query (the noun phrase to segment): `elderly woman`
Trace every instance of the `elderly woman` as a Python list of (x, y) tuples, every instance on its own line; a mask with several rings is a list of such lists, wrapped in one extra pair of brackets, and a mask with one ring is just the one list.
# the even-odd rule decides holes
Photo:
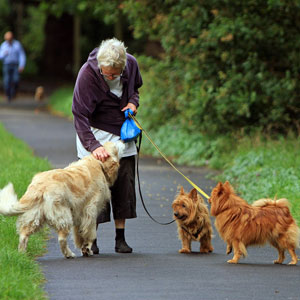
[[(124, 43), (114, 38), (102, 42), (99, 48), (94, 49), (90, 54), (87, 61), (80, 70), (77, 78), (74, 90), (72, 110), (74, 117), (74, 123), (77, 134), (77, 147), (78, 157), (81, 158), (91, 153), (99, 160), (104, 161), (108, 158), (108, 154), (102, 145), (107, 141), (115, 141), (120, 139), (120, 130), (122, 125), (125, 120), (124, 111), (130, 108), (135, 114), (139, 105), (139, 94), (138, 90), (142, 85), (142, 80), (136, 59), (131, 55), (127, 53)], [(132, 253), (132, 248), (125, 242), (125, 220), (136, 216), (135, 173), (135, 156), (137, 153), (135, 142), (125, 143), (125, 150), (121, 160), (118, 178), (111, 190), (112, 196), (111, 202), (116, 231), (115, 246), (115, 251), (119, 253)], [(97, 224), (110, 221), (110, 205), (97, 219)], [(96, 241), (93, 245), (92, 249), (95, 254), (100, 253)]]

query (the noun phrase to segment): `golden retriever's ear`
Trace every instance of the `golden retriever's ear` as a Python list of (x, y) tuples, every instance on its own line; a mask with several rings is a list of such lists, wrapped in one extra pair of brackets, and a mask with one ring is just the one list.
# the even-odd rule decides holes
[(186, 194), (184, 192), (183, 186), (181, 186), (180, 193), (182, 195)]
[(197, 192), (197, 191), (194, 187), (190, 192), (188, 196), (195, 202), (198, 201)]

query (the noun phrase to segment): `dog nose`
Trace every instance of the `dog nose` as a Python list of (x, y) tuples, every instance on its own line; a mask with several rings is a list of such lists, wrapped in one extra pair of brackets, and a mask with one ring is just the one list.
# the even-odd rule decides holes
[(178, 217), (179, 213), (178, 212), (174, 212), (174, 216), (177, 217)]

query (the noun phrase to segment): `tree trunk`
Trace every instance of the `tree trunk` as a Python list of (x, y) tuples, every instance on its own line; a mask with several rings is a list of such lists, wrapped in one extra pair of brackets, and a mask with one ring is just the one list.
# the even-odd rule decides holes
[(118, 39), (122, 41), (123, 41), (123, 27), (124, 23), (123, 20), (123, 16), (119, 8), (118, 10), (118, 16), (116, 21), (114, 25), (114, 36)]
[(23, 24), (22, 19), (23, 21), (24, 8), (24, 4), (21, 2), (17, 2), (16, 4), (15, 2), (16, 20), (16, 30), (15, 35), (18, 40), (22, 40), (23, 32)]
[(74, 42), (73, 49), (74, 49), (73, 56), (73, 75), (76, 76), (80, 68), (81, 62), (80, 40), (80, 17), (78, 16), (74, 16), (73, 29), (73, 44)]

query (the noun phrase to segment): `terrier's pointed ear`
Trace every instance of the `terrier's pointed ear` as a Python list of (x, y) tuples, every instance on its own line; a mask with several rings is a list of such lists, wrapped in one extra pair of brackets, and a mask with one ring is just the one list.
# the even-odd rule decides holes
[(181, 186), (180, 193), (182, 195), (184, 195), (184, 191), (183, 186)]
[(196, 202), (198, 199), (197, 192), (198, 191), (194, 188), (190, 191), (189, 196), (192, 200)]

